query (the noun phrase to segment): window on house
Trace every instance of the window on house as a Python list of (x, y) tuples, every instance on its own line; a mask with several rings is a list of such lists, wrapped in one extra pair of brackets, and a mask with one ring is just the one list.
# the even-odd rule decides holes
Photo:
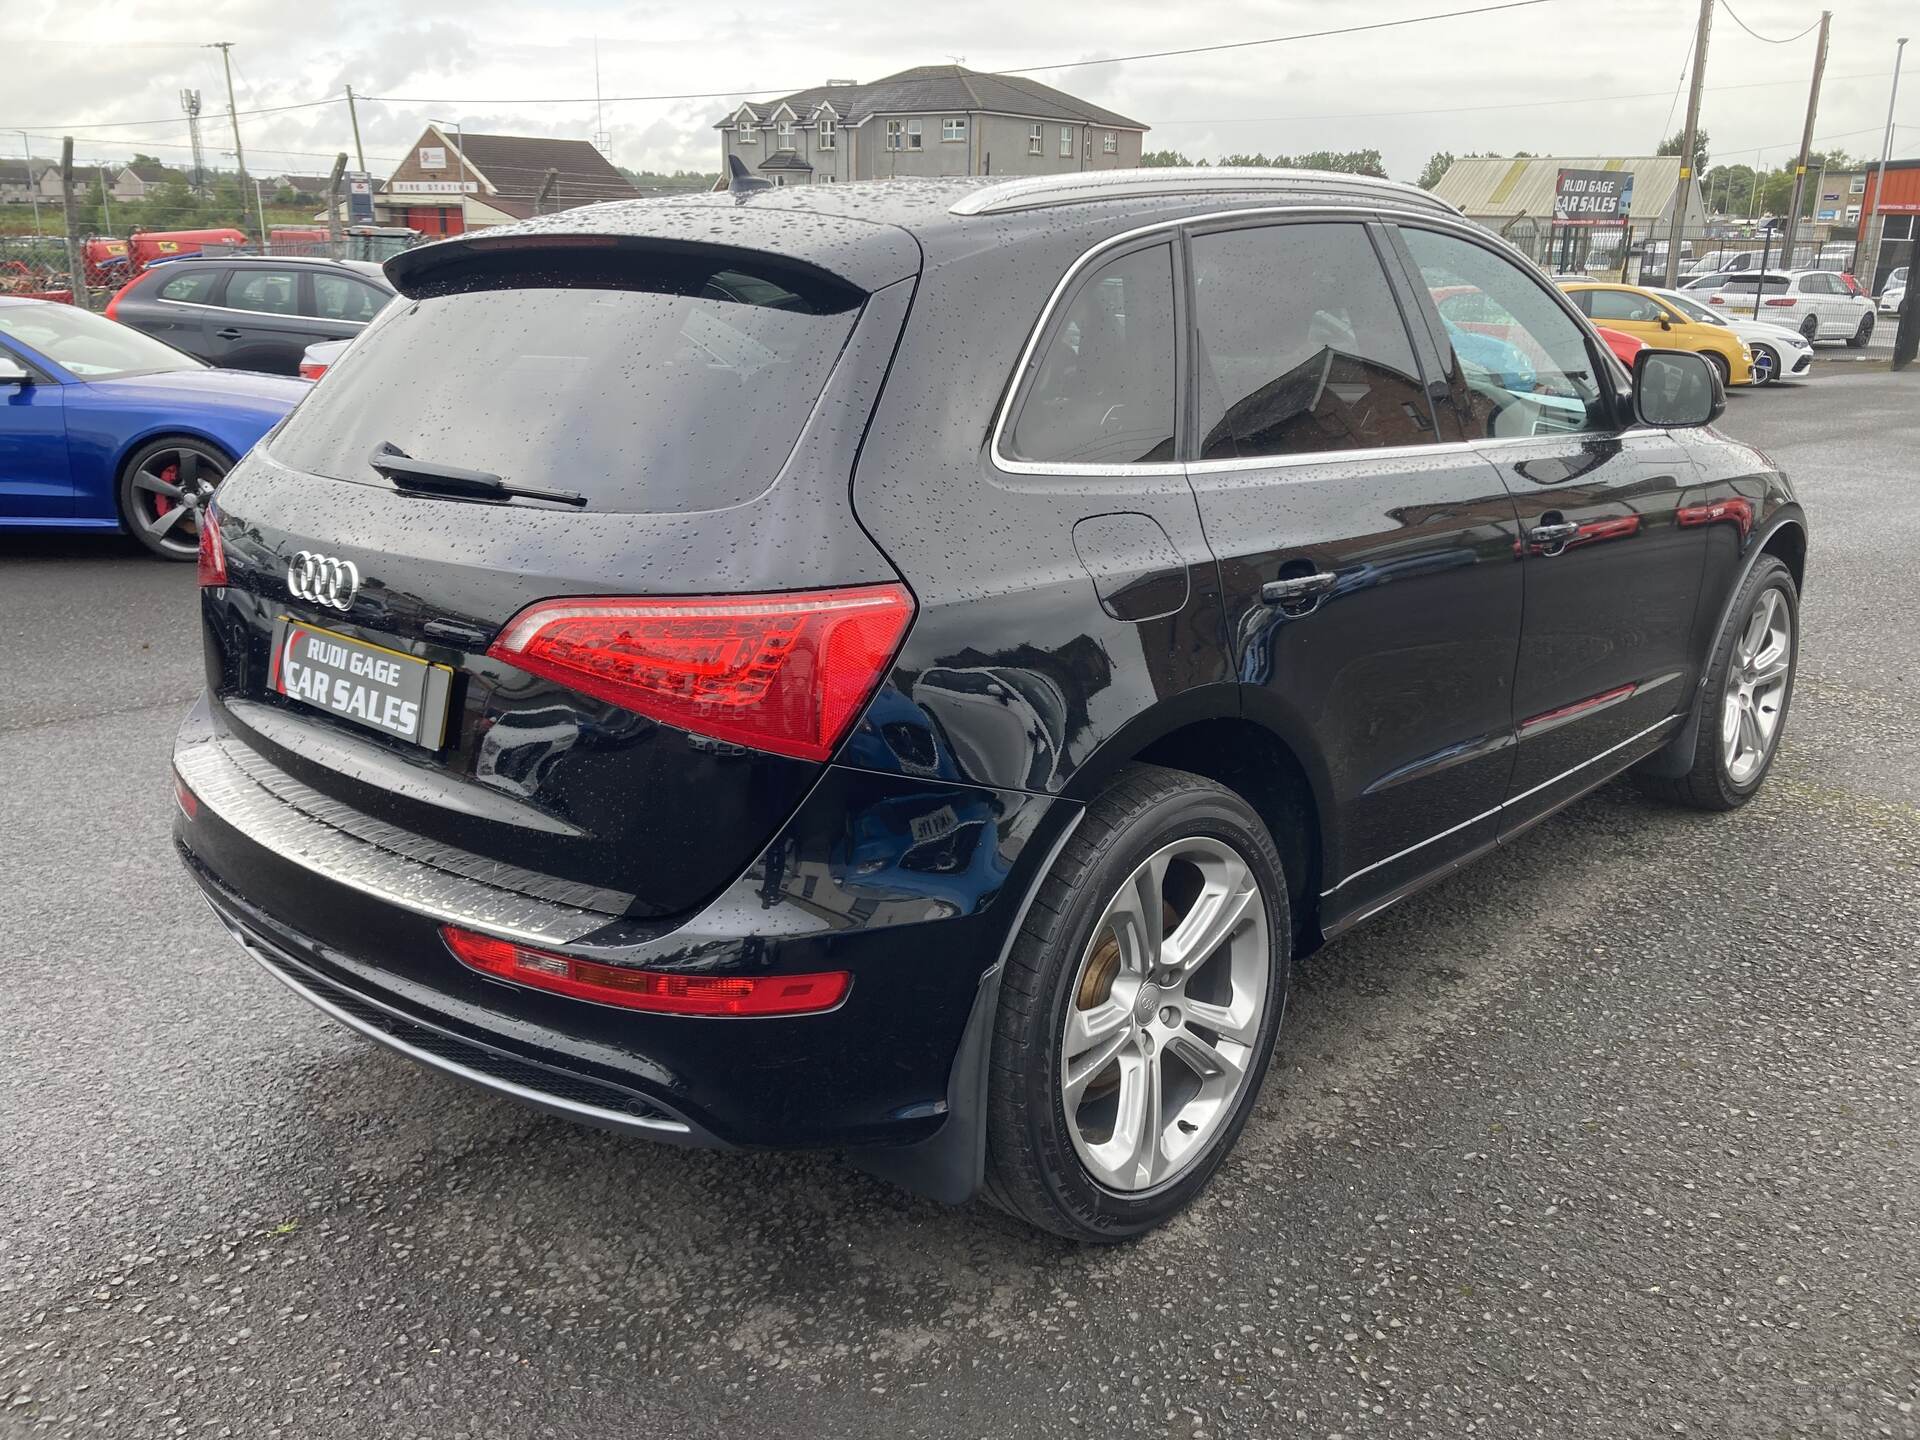
[(1108, 131), (1103, 134), (1103, 151), (1107, 154), (1115, 154), (1117, 150), (1117, 137), (1114, 132)]
[(742, 145), (752, 145), (758, 143), (758, 135), (753, 118), (743, 112), (736, 119), (737, 142)]
[(923, 142), (921, 122), (917, 119), (907, 121), (907, 150), (918, 151), (923, 148)]
[(782, 150), (790, 151), (794, 149), (794, 131), (793, 122), (789, 120), (781, 120), (777, 127), (778, 147)]
[(942, 133), (943, 142), (960, 142), (965, 140), (967, 136), (967, 122), (965, 118), (956, 118), (950, 117), (943, 120)]
[(1063, 158), (1072, 158), (1074, 153), (1073, 129), (1067, 126), (1062, 126), (1059, 130), (1059, 155)]
[(1849, 184), (1849, 194), (1864, 194), (1866, 185), (1866, 175), (1862, 173), (1850, 177)]
[(891, 120), (887, 122), (886, 140), (886, 148), (890, 151), (900, 151), (903, 147), (904, 123), (897, 120)]
[(1040, 156), (1043, 151), (1043, 127), (1037, 124), (1030, 127), (1028, 138), (1028, 154), (1032, 156)]
[(819, 119), (817, 129), (817, 147), (821, 150), (833, 150), (836, 145), (837, 125), (832, 117), (824, 116)]

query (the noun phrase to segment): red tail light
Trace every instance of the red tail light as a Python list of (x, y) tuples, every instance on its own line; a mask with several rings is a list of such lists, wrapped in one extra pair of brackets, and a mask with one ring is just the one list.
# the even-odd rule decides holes
[(190, 820), (196, 819), (198, 810), (198, 798), (177, 771), (174, 774), (174, 781), (176, 800), (184, 815)]
[(827, 759), (876, 688), (914, 613), (913, 598), (898, 584), (748, 596), (642, 599), (594, 597), (537, 602), (511, 620), (487, 652), (492, 658), (682, 729), (770, 752), (815, 760)]
[(327, 364), (303, 361), (299, 364), (298, 371), (300, 377), (310, 380), (316, 380), (322, 376), (327, 368)]
[(531, 948), (449, 925), (441, 928), (442, 937), (459, 961), (484, 974), (532, 988), (579, 999), (648, 1012), (697, 1016), (737, 1017), (797, 1015), (830, 1010), (845, 997), (851, 977), (844, 971), (786, 975), (689, 975), (614, 966)]
[(1794, 307), (1798, 301), (1792, 297), (1764, 299), (1763, 304), (1770, 307)]
[(224, 587), (228, 582), (225, 554), (216, 509), (209, 503), (201, 509), (199, 516), (198, 564), (198, 582), (201, 587)]

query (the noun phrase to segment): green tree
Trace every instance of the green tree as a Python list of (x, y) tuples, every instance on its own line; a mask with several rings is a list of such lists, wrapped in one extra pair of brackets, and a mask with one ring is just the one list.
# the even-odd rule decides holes
[(1439, 151), (1430, 156), (1416, 182), (1420, 187), (1431, 190), (1454, 164), (1456, 156), (1451, 151)]
[[(1709, 134), (1704, 128), (1696, 131), (1694, 159), (1691, 168), (1695, 176), (1703, 175), (1708, 167), (1709, 151)], [(1685, 137), (1683, 129), (1661, 143), (1656, 151), (1656, 155), (1681, 155), (1685, 141)]]
[(1143, 153), (1140, 163), (1142, 167), (1184, 167), (1192, 165), (1193, 161), (1183, 153), (1170, 149), (1164, 149), (1151, 152)]

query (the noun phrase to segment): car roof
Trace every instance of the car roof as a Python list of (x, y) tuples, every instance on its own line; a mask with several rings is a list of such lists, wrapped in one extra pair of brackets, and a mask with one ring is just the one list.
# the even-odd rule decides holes
[(868, 290), (904, 277), (947, 253), (977, 251), (983, 244), (1004, 245), (1039, 230), (1055, 237), (1084, 230), (1090, 243), (1142, 225), (1241, 209), (1389, 209), (1460, 220), (1460, 211), (1416, 187), (1381, 179), (1330, 172), (1224, 167), (1164, 167), (1005, 179), (989, 177), (918, 178), (687, 194), (584, 206), (411, 249), (386, 262), (387, 277), (406, 294), (434, 271), (507, 242), (523, 246), (530, 237), (587, 236), (725, 246), (771, 252), (828, 270)]

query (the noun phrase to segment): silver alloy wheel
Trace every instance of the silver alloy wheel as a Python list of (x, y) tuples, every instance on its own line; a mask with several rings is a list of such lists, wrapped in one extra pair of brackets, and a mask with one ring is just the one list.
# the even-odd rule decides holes
[(210, 498), (227, 468), (218, 457), (191, 443), (184, 441), (149, 454), (132, 478), (131, 521), (151, 544), (169, 553), (190, 554), (198, 549), (199, 513)]
[(1792, 660), (1792, 628), (1787, 603), (1777, 588), (1764, 589), (1733, 649), (1723, 705), (1722, 724), (1723, 759), (1732, 784), (1746, 786), (1763, 768), (1775, 742), (1783, 715)]
[(1779, 360), (1770, 348), (1763, 346), (1754, 346), (1752, 350), (1752, 365), (1758, 385), (1765, 385), (1778, 378)]
[(1061, 1096), (1072, 1144), (1096, 1184), (1135, 1195), (1167, 1185), (1199, 1159), (1234, 1109), (1252, 1069), (1270, 987), (1271, 949), (1265, 897), (1249, 865), (1232, 847), (1217, 839), (1196, 836), (1164, 846), (1138, 866), (1106, 907), (1075, 975), (1063, 1034)]

